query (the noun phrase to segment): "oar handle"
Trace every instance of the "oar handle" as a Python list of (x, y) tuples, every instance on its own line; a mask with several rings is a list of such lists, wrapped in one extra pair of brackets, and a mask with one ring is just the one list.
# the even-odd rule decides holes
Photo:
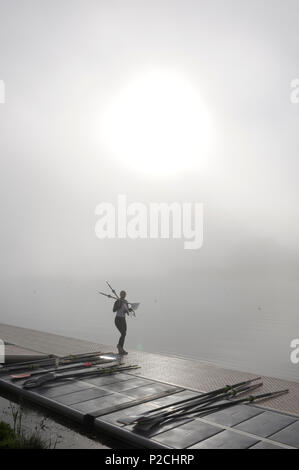
[(251, 396), (246, 399), (250, 402), (251, 402), (264, 399), (265, 398), (273, 398), (284, 394), (289, 393), (289, 389), (287, 389), (283, 390), (274, 392), (270, 392), (263, 394), (255, 396)]
[(227, 385), (223, 388), (226, 388), (228, 390), (234, 389), (241, 386), (251, 384), (249, 383), (254, 382), (262, 379), (260, 378), (262, 377), (258, 377), (251, 379), (235, 384), (231, 385)]
[(109, 298), (113, 299), (118, 300), (118, 298), (113, 296), (109, 294), (104, 293), (99, 291), (99, 295), (100, 294), (107, 297), (108, 298)]
[(119, 297), (116, 292), (108, 282), (107, 280), (106, 282), (108, 286), (116, 297), (119, 299)]

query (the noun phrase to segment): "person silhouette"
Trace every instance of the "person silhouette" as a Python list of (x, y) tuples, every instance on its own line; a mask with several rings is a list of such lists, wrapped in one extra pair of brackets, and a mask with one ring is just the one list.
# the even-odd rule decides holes
[(129, 354), (124, 349), (124, 344), (127, 331), (126, 315), (129, 315), (129, 312), (133, 312), (131, 308), (130, 309), (126, 300), (126, 292), (121, 290), (119, 299), (115, 301), (113, 308), (113, 312), (116, 312), (115, 321), (115, 326), (119, 331), (121, 335), (118, 342), (117, 347), (119, 355), (124, 355)]

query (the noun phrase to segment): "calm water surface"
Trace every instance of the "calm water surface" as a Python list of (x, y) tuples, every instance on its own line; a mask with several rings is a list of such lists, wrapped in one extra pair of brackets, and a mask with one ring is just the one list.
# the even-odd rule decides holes
[[(211, 293), (211, 280), (202, 280), (186, 285), (173, 282), (168, 288), (161, 288), (161, 283), (156, 280), (146, 284), (149, 288), (135, 281), (128, 282), (128, 293), (136, 293), (136, 297), (128, 296), (129, 300), (142, 302), (136, 319), (128, 319), (127, 347), (152, 352), (164, 353), (200, 359), (226, 367), (295, 381), (299, 381), (299, 365), (293, 365), (290, 360), (290, 344), (292, 340), (299, 337), (298, 293), (297, 282), (283, 282), (278, 280), (246, 283), (234, 280), (213, 280), (213, 293)], [(59, 280), (43, 282), (39, 280), (29, 280), (18, 287), (18, 296), (12, 296), (8, 289), (2, 293), (3, 304), (1, 322), (80, 338), (114, 346), (117, 344), (118, 334), (115, 329), (111, 301), (97, 294), (97, 290), (103, 289), (103, 282)]]

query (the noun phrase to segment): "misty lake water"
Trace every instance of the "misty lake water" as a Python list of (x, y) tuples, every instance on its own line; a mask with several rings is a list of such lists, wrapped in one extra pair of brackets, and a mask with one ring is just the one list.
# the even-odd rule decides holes
[[(299, 382), (299, 365), (292, 364), (290, 358), (292, 340), (299, 337), (299, 316), (294, 308), (298, 301), (297, 283), (288, 281), (284, 285), (281, 280), (251, 281), (250, 286), (240, 280), (213, 280), (214, 295), (211, 294), (211, 283), (207, 278), (184, 286), (175, 281), (166, 289), (161, 288), (162, 280), (156, 279), (142, 283), (129, 279), (127, 283), (128, 296), (129, 300), (142, 302), (135, 318), (128, 318), (127, 348), (192, 358), (207, 361), (223, 367), (291, 380)], [(12, 296), (9, 288), (2, 292), (3, 306), (0, 322), (74, 337), (110, 345), (115, 349), (119, 335), (115, 328), (111, 301), (99, 295), (97, 290), (105, 290), (105, 282), (92, 280), (79, 281), (65, 280), (29, 280), (18, 287), (18, 296)], [(131, 292), (137, 295), (132, 297)]]
[[(118, 339), (111, 301), (97, 293), (106, 289), (105, 278), (118, 290), (126, 289), (129, 301), (141, 303), (136, 319), (129, 318), (126, 348), (193, 358), (228, 368), (287, 379), (299, 382), (299, 364), (291, 364), (291, 342), (299, 336), (299, 225), (298, 212), (299, 184), (298, 82), (299, 1), (183, 1), (78, 2), (71, 12), (68, 1), (34, 1), (1, 2), (0, 29), (0, 88), (3, 81), (0, 91), (0, 195), (1, 219), (0, 322), (108, 344), (115, 350)], [(147, 226), (149, 204), (203, 204), (203, 246), (199, 249), (185, 249), (184, 242), (191, 239), (184, 216), (169, 236), (151, 237), (149, 227), (137, 238), (138, 214), (126, 211), (132, 230), (125, 240), (125, 222), (118, 215), (118, 197), (125, 194), (128, 205), (136, 204), (146, 209), (142, 225)], [(118, 233), (116, 239), (99, 239), (96, 228), (101, 215), (97, 209), (104, 202), (116, 209)], [(113, 234), (116, 221), (108, 218)], [(184, 237), (177, 238), (179, 223)]]

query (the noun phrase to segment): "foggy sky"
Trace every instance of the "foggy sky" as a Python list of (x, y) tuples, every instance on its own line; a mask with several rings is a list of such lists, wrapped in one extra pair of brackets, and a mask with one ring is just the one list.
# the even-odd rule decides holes
[[(0, 104), (0, 195), (1, 217), (0, 274), (1, 322), (77, 336), (116, 345), (110, 302), (97, 294), (107, 278), (119, 289), (126, 288), (130, 299), (142, 302), (139, 318), (130, 324), (129, 347), (189, 355), (247, 370), (252, 369), (259, 356), (264, 373), (295, 378), (298, 373), (289, 366), (289, 343), (298, 333), (299, 226), (298, 222), (299, 106), (290, 104), (290, 81), (299, 77), (298, 47), (299, 41), (299, 6), (297, 0), (212, 0), (207, 1), (57, 0), (0, 0), (0, 78), (6, 83), (6, 104)], [(141, 71), (153, 66), (175, 69), (185, 75), (202, 96), (213, 118), (211, 152), (203, 170), (161, 177), (135, 172), (110, 154), (99, 139), (102, 111), (117, 92)], [(204, 247), (197, 251), (187, 251), (180, 240), (98, 240), (95, 235), (95, 207), (103, 201), (115, 203), (119, 194), (126, 194), (130, 202), (203, 202), (205, 206)]]

